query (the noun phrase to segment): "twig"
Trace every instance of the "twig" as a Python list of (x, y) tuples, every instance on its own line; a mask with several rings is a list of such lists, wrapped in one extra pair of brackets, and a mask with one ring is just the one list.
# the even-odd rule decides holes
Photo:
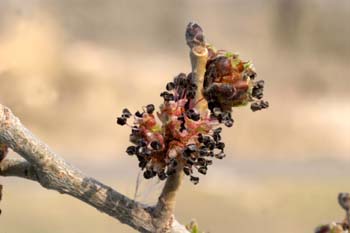
[[(192, 68), (192, 74), (194, 76), (197, 86), (196, 96), (194, 102), (196, 103), (203, 98), (201, 88), (203, 86), (206, 64), (208, 55), (208, 51), (205, 46), (205, 43), (203, 31), (198, 24), (191, 22), (187, 26), (185, 35), (186, 41), (190, 49), (190, 56)], [(170, 221), (174, 211), (176, 200), (176, 194), (182, 182), (183, 172), (182, 173), (183, 166), (179, 163), (176, 173), (169, 177), (168, 178), (154, 210), (155, 219), (160, 222), (154, 224), (156, 225), (160, 224), (160, 228), (166, 228), (171, 225)], [(202, 114), (206, 114), (207, 107), (197, 103), (196, 107), (198, 111)]]
[(168, 177), (166, 181), (165, 185), (160, 196), (157, 204), (153, 212), (154, 218), (154, 225), (157, 225), (159, 229), (166, 229), (170, 228), (171, 225), (176, 202), (176, 194), (182, 182), (182, 178), (183, 174), (181, 165), (179, 165), (176, 173)]
[(29, 163), (23, 159), (7, 159), (0, 163), (0, 175), (3, 176), (15, 176), (35, 181), (38, 181), (38, 176), (36, 171), (34, 167)]
[(193, 74), (197, 84), (197, 88), (195, 101), (197, 110), (199, 111), (201, 115), (205, 115), (207, 112), (207, 107), (204, 102), (198, 102), (203, 99), (202, 90), (204, 80), (204, 76), (206, 69), (206, 64), (208, 57), (208, 51), (205, 45), (205, 41), (203, 31), (201, 27), (197, 24), (192, 22), (188, 24), (186, 32), (186, 39), (187, 43), (190, 48), (190, 57), (192, 68), (192, 76)]

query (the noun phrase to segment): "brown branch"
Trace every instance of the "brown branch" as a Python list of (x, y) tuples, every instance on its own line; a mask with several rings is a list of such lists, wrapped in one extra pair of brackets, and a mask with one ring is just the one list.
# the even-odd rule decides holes
[[(190, 48), (190, 57), (192, 68), (192, 75), (194, 75), (197, 85), (196, 97), (195, 100), (198, 101), (202, 99), (203, 97), (202, 93), (202, 89), (204, 81), (204, 77), (206, 69), (206, 64), (208, 57), (208, 51), (205, 44), (204, 34), (202, 28), (197, 24), (192, 22), (188, 24), (186, 32), (186, 39), (187, 43)], [(201, 103), (197, 104), (196, 109), (202, 114), (200, 115), (204, 115), (207, 113), (207, 109), (206, 102), (202, 101)]]
[[(197, 87), (195, 102), (203, 98), (201, 89), (203, 85), (207, 59), (208, 57), (208, 51), (205, 45), (205, 43), (203, 31), (199, 25), (195, 23), (191, 22), (187, 26), (185, 35), (186, 41), (190, 49), (190, 56), (192, 68), (192, 75), (194, 75), (196, 81)], [(166, 182), (154, 211), (155, 220), (159, 222), (154, 224), (157, 225), (161, 228), (167, 228), (171, 223), (176, 201), (176, 194), (182, 182), (183, 173), (182, 171), (183, 167), (180, 163), (176, 173), (168, 178)], [(198, 104), (196, 109), (202, 114), (207, 114), (207, 106)]]
[(159, 198), (158, 202), (153, 211), (154, 221), (154, 225), (158, 225), (160, 229), (169, 229), (171, 226), (173, 219), (173, 215), (175, 207), (176, 201), (176, 194), (181, 184), (183, 174), (181, 165), (179, 165), (176, 173), (168, 177), (166, 181), (165, 185)]
[(15, 176), (35, 181), (38, 181), (38, 176), (36, 171), (34, 167), (29, 163), (23, 159), (6, 159), (0, 163), (0, 176)]
[[(110, 187), (92, 178), (85, 175), (80, 171), (67, 163), (60, 157), (53, 152), (49, 147), (38, 139), (26, 128), (21, 123), (18, 118), (14, 116), (10, 110), (0, 104), (0, 142), (5, 144), (25, 159), (25, 160), (6, 159), (1, 162), (0, 171), (0, 176), (16, 176), (37, 181), (45, 188), (55, 190), (63, 194), (67, 194), (72, 196), (119, 220), (119, 221), (132, 227), (140, 232), (158, 232), (158, 225), (154, 225), (155, 221), (152, 208), (146, 207), (140, 203), (134, 201), (114, 190)], [(174, 221), (171, 226), (168, 232), (175, 232), (172, 228), (181, 229), (180, 224)], [(175, 231), (178, 232), (188, 232), (186, 231)]]

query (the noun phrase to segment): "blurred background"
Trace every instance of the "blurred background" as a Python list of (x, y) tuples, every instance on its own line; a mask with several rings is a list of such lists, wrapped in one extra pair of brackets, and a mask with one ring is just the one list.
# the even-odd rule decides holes
[[(184, 30), (189, 20), (195, 20), (204, 28), (207, 39), (217, 47), (237, 52), (246, 60), (252, 60), (260, 78), (266, 80), (265, 97), (270, 103), (270, 109), (253, 114), (248, 107), (234, 109), (235, 126), (223, 131), (228, 155), (223, 161), (216, 161), (198, 185), (194, 187), (186, 178), (179, 194), (176, 216), (183, 223), (189, 223), (194, 217), (202, 230), (209, 232), (236, 232), (245, 233), (259, 231), (278, 233), (311, 232), (319, 224), (342, 219), (344, 214), (337, 204), (336, 198), (339, 191), (349, 191), (350, 161), (350, 96), (349, 88), (350, 30), (350, 1), (346, 0), (273, 0), (269, 1), (257, 0), (195, 0), (191, 1), (131, 0), (72, 1), (36, 0), (0, 0), (0, 103), (9, 106), (28, 128), (67, 160), (85, 172), (114, 187), (119, 191), (133, 198), (138, 171), (136, 159), (126, 156), (124, 152), (128, 144), (129, 129), (115, 125), (115, 120), (125, 106), (133, 112), (150, 103), (161, 104), (159, 95), (167, 82), (180, 72), (190, 72), (190, 66), (187, 47), (184, 40)], [(40, 233), (135, 232), (130, 228), (84, 204), (68, 196), (45, 190), (35, 183), (15, 178), (0, 178), (5, 187), (0, 222), (0, 233)], [(152, 202), (161, 185), (143, 183), (146, 191), (141, 191), (144, 200)]]

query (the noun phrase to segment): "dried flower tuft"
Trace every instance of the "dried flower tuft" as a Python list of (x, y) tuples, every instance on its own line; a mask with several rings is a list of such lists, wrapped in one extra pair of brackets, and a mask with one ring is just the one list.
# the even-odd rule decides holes
[[(252, 102), (251, 109), (257, 111), (268, 107), (268, 102), (262, 100), (263, 94), (264, 81), (255, 81), (256, 74), (251, 63), (242, 61), (237, 55), (221, 50), (217, 51), (205, 43), (203, 32), (199, 25), (191, 22), (186, 29), (186, 40), (190, 48), (200, 47), (208, 49), (208, 58), (203, 82), (196, 79), (194, 74), (179, 73), (171, 82), (166, 84), (165, 90), (159, 94), (164, 99), (157, 112), (154, 104), (149, 104), (133, 114), (126, 107), (117, 119), (118, 125), (126, 125), (131, 128), (130, 141), (133, 144), (126, 149), (126, 153), (131, 156), (136, 156), (145, 179), (156, 177), (163, 180), (175, 173), (183, 171), (194, 185), (199, 183), (199, 174), (204, 175), (208, 174), (208, 167), (213, 164), (213, 158), (222, 159), (226, 157), (224, 150), (225, 145), (221, 140), (222, 124), (228, 127), (232, 127), (234, 123), (231, 113), (233, 107), (240, 106)], [(198, 108), (199, 104), (205, 102), (207, 107), (204, 112)], [(203, 94), (203, 98), (197, 95), (199, 91)]]
[(206, 66), (206, 70), (203, 89), (203, 94), (208, 103), (208, 107), (215, 117), (216, 116), (220, 121), (221, 117), (220, 113), (226, 113), (231, 112), (233, 107), (246, 105), (251, 102), (251, 107), (252, 111), (261, 110), (268, 107), (269, 103), (266, 101), (260, 100), (263, 98), (264, 80), (255, 81), (256, 73), (251, 62), (245, 62), (241, 60), (237, 54), (231, 53), (224, 50), (216, 50), (211, 46), (207, 46), (209, 53), (209, 58)]

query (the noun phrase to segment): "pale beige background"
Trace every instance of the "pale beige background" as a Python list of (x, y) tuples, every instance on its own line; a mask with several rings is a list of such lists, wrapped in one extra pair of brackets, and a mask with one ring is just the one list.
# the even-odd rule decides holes
[[(10, 107), (33, 132), (69, 161), (128, 195), (133, 196), (138, 171), (135, 159), (125, 156), (123, 152), (128, 143), (128, 129), (116, 126), (115, 118), (126, 105), (133, 111), (149, 103), (160, 104), (159, 94), (168, 80), (178, 73), (190, 71), (187, 47), (184, 41), (184, 29), (189, 20), (197, 20), (204, 28), (208, 40), (217, 47), (239, 52), (244, 59), (253, 60), (259, 77), (266, 80), (266, 96), (272, 108), (254, 114), (247, 108), (236, 109), (234, 115), (236, 122), (233, 128), (223, 130), (229, 156), (222, 161), (216, 161), (205, 178), (195, 187), (186, 181), (179, 194), (177, 217), (185, 223), (196, 217), (201, 229), (212, 232), (251, 232), (261, 230), (268, 232), (311, 232), (317, 224), (342, 218), (343, 213), (335, 202), (338, 191), (349, 191), (350, 125), (349, 63), (350, 53), (350, 2), (346, 0), (329, 1), (325, 0), (303, 0), (247, 1), (240, 0), (152, 1), (111, 1), (0, 0), (0, 102)], [(129, 228), (67, 196), (44, 190), (38, 185), (25, 180), (0, 178), (5, 187), (4, 199), (1, 205), (4, 214), (0, 217), (0, 233), (27, 233), (134, 232)], [(159, 188), (153, 184), (151, 194), (145, 198), (148, 202)]]

